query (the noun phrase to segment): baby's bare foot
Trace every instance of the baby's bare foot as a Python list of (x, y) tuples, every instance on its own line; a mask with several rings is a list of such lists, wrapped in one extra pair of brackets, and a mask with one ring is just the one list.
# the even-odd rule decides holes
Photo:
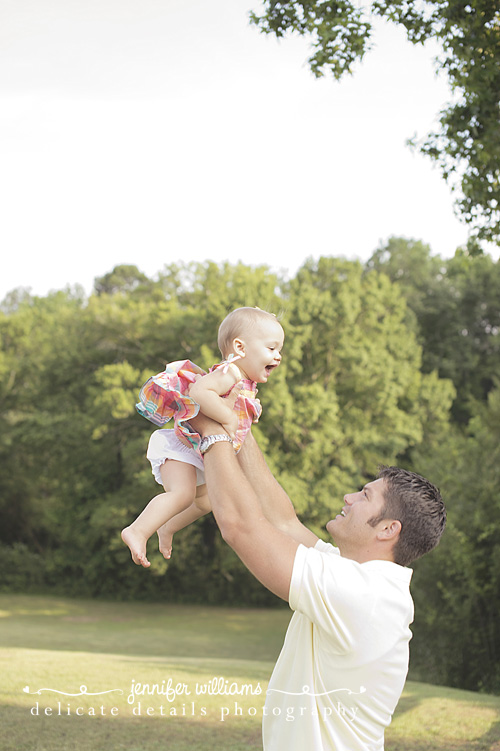
[(168, 523), (166, 523), (159, 528), (157, 532), (159, 540), (159, 549), (161, 553), (165, 559), (170, 559), (172, 552), (172, 546), (173, 534), (168, 531)]
[(147, 568), (151, 565), (146, 556), (146, 546), (147, 540), (141, 535), (133, 530), (134, 529), (130, 526), (122, 530), (121, 537), (125, 544), (129, 547), (133, 561), (136, 565), (140, 565)]

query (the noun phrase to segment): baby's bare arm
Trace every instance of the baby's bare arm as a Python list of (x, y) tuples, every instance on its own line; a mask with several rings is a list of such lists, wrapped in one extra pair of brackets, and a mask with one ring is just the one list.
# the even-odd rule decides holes
[(237, 417), (232, 407), (221, 397), (229, 391), (241, 378), (241, 373), (235, 365), (230, 365), (225, 374), (222, 369), (214, 371), (198, 379), (190, 388), (189, 394), (200, 406), (202, 413), (223, 425), (232, 428), (228, 431), (233, 437), (237, 426)]

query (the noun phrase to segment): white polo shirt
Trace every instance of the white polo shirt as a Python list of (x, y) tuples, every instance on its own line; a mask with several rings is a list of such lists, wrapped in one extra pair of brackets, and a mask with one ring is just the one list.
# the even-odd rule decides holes
[(413, 603), (409, 589), (412, 570), (387, 561), (376, 560), (361, 564), (341, 556), (338, 549), (320, 540), (313, 549), (299, 545), (295, 558), (290, 589), (289, 606), (295, 611), (288, 628), (283, 647), (270, 680), (263, 718), (264, 751), (383, 751), (384, 731), (389, 724), (405, 683), (408, 668), (410, 632), (409, 626), (413, 619)]

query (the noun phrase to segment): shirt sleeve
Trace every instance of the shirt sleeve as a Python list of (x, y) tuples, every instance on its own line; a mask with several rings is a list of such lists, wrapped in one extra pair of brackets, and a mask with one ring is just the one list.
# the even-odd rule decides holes
[(339, 549), (335, 547), (331, 544), (327, 543), (320, 539), (319, 538), (314, 548), (315, 549), (325, 553), (341, 555)]
[(367, 577), (359, 563), (340, 556), (338, 549), (320, 540), (313, 549), (300, 545), (296, 553), (291, 580), (289, 602), (292, 609), (308, 617), (323, 633), (327, 638), (331, 652), (346, 653), (352, 649), (360, 630), (365, 625), (374, 605), (374, 596)]

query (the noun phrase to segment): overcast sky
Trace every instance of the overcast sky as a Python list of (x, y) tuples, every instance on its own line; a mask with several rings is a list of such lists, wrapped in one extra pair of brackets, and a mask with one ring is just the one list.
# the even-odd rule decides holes
[(313, 77), (306, 64), (308, 44), (300, 39), (277, 40), (248, 25), (248, 11), (259, 6), (252, 0), (0, 0), (0, 246), (2, 253), (0, 299), (13, 287), (28, 286), (37, 295), (80, 282), (89, 293), (94, 279), (122, 263), (135, 264), (150, 276), (172, 261), (236, 260), (294, 271), (308, 256), (337, 255), (365, 259), (392, 234), (426, 241), (435, 253), (448, 257), (468, 238), (466, 228), (454, 215), (450, 191), (428, 159), (411, 152), (404, 142), (416, 133), (424, 137), (450, 96), (446, 80), (436, 77), (432, 60), (438, 49), (411, 46), (398, 29), (379, 26), (375, 47), (353, 77), (339, 83)]

